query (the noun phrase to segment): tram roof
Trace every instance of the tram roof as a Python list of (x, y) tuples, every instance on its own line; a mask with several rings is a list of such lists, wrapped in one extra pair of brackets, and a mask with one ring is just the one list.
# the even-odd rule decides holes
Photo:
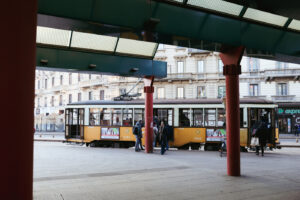
[[(155, 99), (152, 104), (221, 104), (223, 103), (222, 99)], [(103, 100), (99, 100), (81, 101), (68, 104), (69, 105), (141, 105), (145, 103), (145, 99), (137, 99), (139, 100), (125, 101), (121, 101)], [(269, 100), (262, 99), (256, 98), (241, 98), (240, 100), (240, 104), (274, 104), (274, 102)]]
[[(246, 55), (254, 57), (263, 58), (287, 62), (300, 63), (300, 14), (299, 10), (300, 4), (299, 0), (284, 1), (280, 0), (203, 0), (108, 0), (38, 0), (38, 36), (50, 34), (52, 38), (46, 37), (47, 40), (38, 40), (37, 43), (45, 48), (53, 50), (55, 45), (57, 51), (51, 53), (49, 57), (49, 64), (55, 65), (55, 61), (64, 60), (66, 56), (55, 56), (60, 49), (72, 53), (79, 51), (94, 53), (105, 52), (111, 55), (124, 55), (128, 56), (153, 58), (158, 43), (169, 44), (186, 47), (220, 52), (222, 45), (246, 47)], [(145, 42), (145, 31), (153, 32), (154, 36), (150, 42)], [(81, 68), (87, 67), (81, 64)], [(99, 71), (104, 70), (99, 67)]]

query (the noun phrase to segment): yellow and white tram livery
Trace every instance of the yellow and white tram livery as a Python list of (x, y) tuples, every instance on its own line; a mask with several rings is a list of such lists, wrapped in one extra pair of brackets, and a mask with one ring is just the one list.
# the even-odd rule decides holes
[[(65, 111), (65, 136), (67, 142), (85, 143), (92, 146), (98, 145), (102, 146), (129, 147), (134, 145), (135, 138), (132, 132), (133, 125), (139, 120), (144, 121), (144, 100), (134, 100), (130, 101), (85, 101), (68, 104)], [(226, 138), (225, 117), (225, 110), (224, 105), (221, 99), (185, 99), (165, 100), (154, 100), (153, 109), (153, 116), (157, 116), (159, 120), (163, 120), (168, 123), (172, 130), (172, 135), (169, 142), (170, 147), (185, 148), (190, 147), (195, 150), (204, 144), (206, 149), (218, 145), (224, 136)], [(267, 138), (269, 147), (274, 148), (279, 143), (278, 134), (278, 129), (275, 122), (275, 110), (278, 106), (271, 101), (250, 98), (248, 99), (240, 99), (240, 123), (240, 141), (241, 148), (249, 147), (251, 138), (251, 128), (258, 119), (263, 115), (268, 120), (269, 132)], [(143, 137), (142, 142), (145, 142)]]

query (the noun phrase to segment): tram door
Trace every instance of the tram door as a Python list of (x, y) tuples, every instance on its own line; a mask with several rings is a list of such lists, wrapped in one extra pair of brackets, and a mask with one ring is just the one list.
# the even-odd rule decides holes
[(260, 121), (263, 119), (267, 123), (268, 131), (266, 132), (267, 136), (267, 142), (269, 143), (273, 143), (275, 138), (275, 120), (274, 116), (275, 116), (274, 109), (268, 108), (248, 108), (248, 113), (249, 135), (249, 139), (251, 136), (252, 128), (256, 122)]
[(65, 130), (65, 137), (68, 138), (84, 139), (84, 109), (82, 108), (68, 108), (70, 109), (66, 109), (65, 120), (66, 127)]

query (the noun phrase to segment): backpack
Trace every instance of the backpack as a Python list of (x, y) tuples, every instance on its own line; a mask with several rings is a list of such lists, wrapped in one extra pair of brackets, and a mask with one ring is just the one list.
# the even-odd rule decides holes
[(139, 134), (139, 130), (137, 126), (135, 126), (134, 129), (133, 133), (134, 135), (138, 135)]

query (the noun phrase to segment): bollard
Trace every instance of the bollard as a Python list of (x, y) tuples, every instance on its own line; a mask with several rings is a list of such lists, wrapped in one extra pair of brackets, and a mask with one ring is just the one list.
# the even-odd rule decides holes
[(296, 138), (296, 143), (298, 143), (298, 138)]
[(191, 151), (191, 145), (189, 145), (189, 151)]

